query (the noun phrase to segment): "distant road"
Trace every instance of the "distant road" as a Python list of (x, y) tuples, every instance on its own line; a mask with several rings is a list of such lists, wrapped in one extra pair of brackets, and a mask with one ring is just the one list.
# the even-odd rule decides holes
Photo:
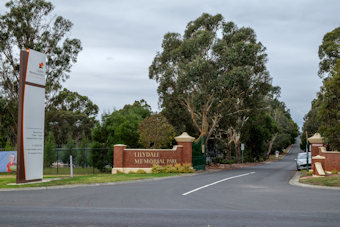
[(340, 226), (340, 191), (297, 187), (289, 185), (289, 181), (294, 174), (296, 169), (295, 162), (296, 154), (300, 151), (296, 143), (289, 154), (282, 160), (259, 166), (219, 172), (152, 181), (139, 182), (107, 186), (85, 187), (62, 189), (23, 191), (0, 192), (0, 224), (5, 225), (35, 225), (40, 224), (63, 225), (67, 224), (80, 225), (115, 225), (160, 226), (224, 226), (228, 225), (239, 226)]

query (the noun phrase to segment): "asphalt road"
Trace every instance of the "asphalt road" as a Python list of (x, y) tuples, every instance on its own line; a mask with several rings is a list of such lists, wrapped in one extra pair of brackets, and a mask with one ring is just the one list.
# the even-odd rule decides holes
[(42, 190), (0, 192), (0, 225), (104, 225), (133, 226), (340, 226), (340, 191), (299, 187), (290, 185), (289, 181), (295, 173), (295, 162), (296, 154), (299, 150), (298, 145), (294, 145), (289, 154), (283, 160), (253, 167), (167, 179), (114, 185)]

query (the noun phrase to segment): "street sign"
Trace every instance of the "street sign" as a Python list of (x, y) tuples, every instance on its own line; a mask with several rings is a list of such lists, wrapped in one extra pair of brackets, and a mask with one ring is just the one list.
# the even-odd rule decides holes
[(242, 162), (243, 164), (244, 156), (244, 144), (242, 142), (241, 146), (242, 156)]

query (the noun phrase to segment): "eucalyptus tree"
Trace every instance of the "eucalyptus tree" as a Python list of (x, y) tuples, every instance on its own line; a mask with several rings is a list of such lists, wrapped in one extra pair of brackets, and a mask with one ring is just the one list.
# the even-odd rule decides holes
[(175, 100), (179, 105), (179, 112), (186, 112), (191, 119), (194, 128), (199, 135), (206, 135), (208, 139), (213, 135), (222, 120), (226, 120), (232, 116), (238, 116), (241, 120), (248, 118), (241, 114), (250, 111), (248, 104), (255, 100), (259, 94), (266, 94), (270, 88), (271, 80), (265, 66), (267, 59), (264, 46), (256, 40), (256, 36), (252, 28), (239, 28), (232, 22), (226, 22), (220, 14), (214, 16), (204, 13), (197, 19), (188, 23), (183, 36), (178, 33), (166, 33), (162, 43), (162, 51), (157, 53), (149, 69), (149, 77), (159, 82), (158, 91), (160, 102), (163, 108), (171, 108)]
[(5, 4), (7, 10), (4, 14), (0, 15), (0, 95), (11, 104), (8, 109), (11, 119), (11, 125), (16, 132), (17, 118), (17, 102), (18, 98), (20, 51), (30, 48), (47, 54), (46, 70), (46, 91), (47, 105), (56, 92), (60, 90), (64, 81), (69, 78), (72, 64), (76, 62), (78, 54), (82, 49), (80, 39), (70, 38), (70, 32), (72, 28), (72, 22), (60, 16), (54, 16), (52, 14), (54, 7), (52, 3), (42, 0), (11, 0)]
[(292, 144), (295, 143), (295, 138), (298, 136), (299, 132), (297, 124), (293, 121), (290, 114), (289, 109), (286, 108), (285, 103), (281, 102), (275, 98), (273, 101), (272, 99), (270, 105), (270, 109), (268, 112), (272, 119), (275, 126), (271, 138), (267, 140), (267, 156), (269, 156), (274, 149), (280, 151)]
[[(340, 131), (339, 108), (340, 91), (339, 87), (340, 57), (340, 27), (338, 27), (324, 35), (322, 43), (319, 47), (319, 56), (320, 60), (319, 67), (319, 77), (324, 78), (323, 83), (317, 98), (312, 101), (311, 110), (306, 115), (304, 119), (303, 132), (308, 131), (309, 136), (318, 131), (322, 134), (331, 149), (340, 149)], [(301, 138), (301, 148), (305, 148), (306, 138), (304, 133)]]
[(67, 143), (67, 137), (70, 136), (78, 145), (84, 136), (86, 139), (91, 138), (91, 134), (92, 130), (97, 122), (96, 118), (99, 109), (97, 105), (95, 104), (86, 96), (81, 95), (76, 92), (69, 91), (68, 89), (64, 88), (64, 89), (57, 94), (57, 95), (50, 99), (50, 105), (46, 107), (46, 118), (45, 125), (46, 132), (53, 132), (57, 144), (60, 146)]
[(319, 71), (318, 73), (321, 78), (326, 75), (327, 76), (331, 76), (331, 73), (333, 69), (337, 63), (338, 60), (340, 55), (340, 27), (338, 27), (333, 30), (332, 31), (327, 33), (323, 38), (322, 44), (319, 46), (319, 50), (318, 52), (320, 60), (319, 67)]
[(319, 132), (324, 136), (325, 142), (329, 145), (331, 150), (340, 150), (340, 57), (334, 67), (329, 78), (325, 79), (318, 98), (320, 102), (320, 105), (318, 109), (317, 118), (320, 123)]

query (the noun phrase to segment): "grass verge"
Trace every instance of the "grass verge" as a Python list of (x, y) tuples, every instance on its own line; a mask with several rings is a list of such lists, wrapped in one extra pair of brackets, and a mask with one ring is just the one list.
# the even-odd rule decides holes
[[(50, 168), (52, 167), (46, 168), (46, 166), (43, 170), (44, 177), (46, 175), (69, 175), (70, 173), (70, 167), (56, 168)], [(76, 175), (80, 175), (95, 174), (100, 174), (100, 172), (98, 169), (89, 167), (83, 168), (78, 167), (74, 167), (73, 169), (73, 173)], [(107, 171), (111, 172), (111, 168)]]
[(331, 175), (323, 177), (312, 177), (300, 178), (300, 181), (298, 182), (302, 183), (314, 185), (327, 186), (340, 187), (340, 175), (338, 174), (333, 174), (335, 175)]
[(59, 180), (54, 180), (49, 182), (41, 183), (30, 184), (20, 185), (7, 185), (10, 183), (15, 183), (16, 177), (12, 175), (0, 175), (0, 188), (20, 188), (35, 187), (58, 186), (64, 185), (85, 184), (108, 183), (112, 182), (116, 182), (136, 180), (143, 179), (158, 178), (170, 176), (179, 175), (175, 173), (153, 173), (151, 174), (103, 174), (83, 175), (75, 176), (72, 178), (64, 176), (58, 175), (51, 175), (43, 178), (62, 178)]

